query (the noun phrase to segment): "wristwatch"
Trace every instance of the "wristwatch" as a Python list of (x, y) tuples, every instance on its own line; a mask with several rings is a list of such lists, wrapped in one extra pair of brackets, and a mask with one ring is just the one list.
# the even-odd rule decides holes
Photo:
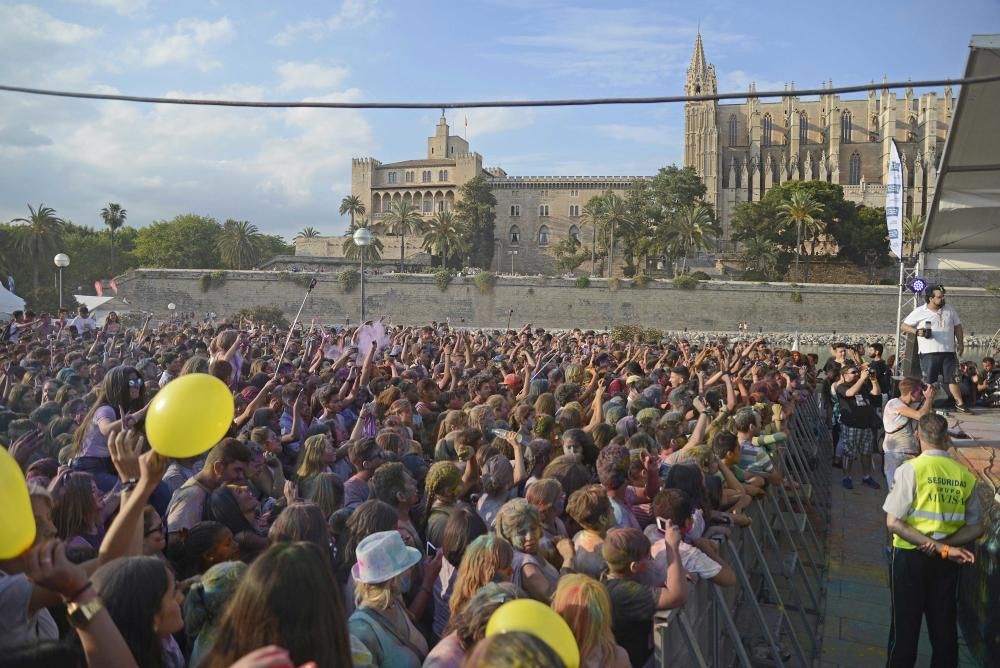
[(104, 608), (104, 601), (99, 597), (96, 597), (84, 603), (80, 603), (72, 602), (67, 605), (67, 611), (70, 624), (76, 628), (85, 628), (97, 613)]

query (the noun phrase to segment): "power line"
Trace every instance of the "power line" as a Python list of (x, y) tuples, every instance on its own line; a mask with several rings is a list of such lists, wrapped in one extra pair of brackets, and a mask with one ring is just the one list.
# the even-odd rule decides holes
[(1000, 74), (968, 78), (876, 83), (828, 88), (778, 91), (718, 93), (709, 95), (606, 98), (586, 98), (539, 100), (510, 100), (439, 102), (339, 102), (317, 101), (260, 101), (156, 97), (54, 90), (0, 84), (0, 91), (25, 94), (70, 98), (160, 104), (257, 108), (381, 109), (434, 109), (544, 107), (660, 104), (758, 98), (784, 98), (801, 96), (826, 95), (906, 88), (930, 88), (981, 84), (1000, 81)]

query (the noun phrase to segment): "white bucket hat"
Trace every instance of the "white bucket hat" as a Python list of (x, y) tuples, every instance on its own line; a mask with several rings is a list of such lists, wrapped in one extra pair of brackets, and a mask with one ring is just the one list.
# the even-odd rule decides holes
[(376, 584), (388, 581), (412, 567), (422, 559), (421, 551), (406, 545), (398, 531), (392, 530), (370, 534), (359, 543), (356, 550), (357, 562), (352, 569), (352, 574), (356, 581), (368, 584)]

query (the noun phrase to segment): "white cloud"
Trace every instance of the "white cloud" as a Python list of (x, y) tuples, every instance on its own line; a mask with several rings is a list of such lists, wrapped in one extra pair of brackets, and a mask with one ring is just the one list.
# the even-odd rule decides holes
[(77, 0), (80, 2), (105, 9), (109, 9), (122, 16), (130, 16), (136, 14), (145, 9), (149, 4), (148, 0)]
[(468, 138), (470, 143), (479, 137), (491, 134), (524, 128), (534, 124), (537, 116), (536, 111), (529, 108), (508, 108), (461, 109), (450, 112), (451, 116), (449, 120), (453, 133), (465, 136), (465, 119), (468, 118)]
[(597, 131), (609, 137), (614, 139), (639, 143), (647, 145), (673, 146), (678, 144), (681, 133), (675, 128), (664, 126), (646, 126), (619, 124), (604, 124), (596, 126)]
[(0, 43), (9, 46), (13, 44), (37, 42), (51, 43), (61, 45), (74, 45), (95, 37), (99, 34), (98, 30), (86, 26), (57, 19), (41, 8), (25, 4), (0, 5)]
[(380, 15), (376, 7), (377, 0), (343, 0), (337, 13), (325, 18), (308, 19), (287, 25), (284, 29), (270, 40), (271, 44), (277, 46), (287, 46), (302, 39), (317, 40), (330, 32), (347, 29), (354, 29), (372, 21)]
[(281, 78), (279, 89), (285, 91), (299, 89), (329, 89), (340, 85), (348, 75), (350, 70), (345, 66), (327, 66), (316, 63), (285, 62), (275, 68)]
[(139, 62), (148, 67), (155, 67), (171, 64), (193, 65), (202, 71), (221, 67), (221, 62), (209, 58), (207, 52), (212, 48), (229, 42), (236, 33), (231, 21), (227, 16), (215, 21), (187, 18), (179, 20), (172, 26), (163, 26), (151, 31), (147, 31), (140, 37), (140, 41), (144, 46), (140, 47)]
[(751, 82), (755, 83), (757, 91), (780, 91), (784, 89), (786, 82), (764, 79), (752, 76), (743, 70), (733, 70), (727, 72), (720, 77), (718, 81), (718, 86), (719, 92), (726, 92), (724, 93), (747, 91)]

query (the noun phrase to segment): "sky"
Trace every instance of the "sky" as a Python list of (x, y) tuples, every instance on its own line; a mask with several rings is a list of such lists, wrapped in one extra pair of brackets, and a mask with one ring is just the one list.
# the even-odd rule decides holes
[[(836, 86), (872, 81), (961, 77), (972, 33), (1000, 32), (1000, 2), (993, 0), (928, 1), (815, 3), (703, 1), (561, 2), (545, 0), (401, 1), (381, 0), (239, 0), (57, 0), (35, 4), (0, 2), (0, 84), (133, 95), (261, 100), (439, 101), (681, 95), (695, 37), (700, 27), (708, 60), (716, 66), (720, 92), (781, 88), (787, 80), (804, 89), (832, 79)], [(349, 191), (351, 157), (371, 157), (387, 162), (425, 157), (427, 136), (432, 134), (440, 111), (266, 110), (182, 107), (42, 97), (0, 92), (0, 220), (27, 215), (27, 204), (45, 204), (73, 223), (100, 226), (99, 210), (109, 202), (121, 203), (135, 227), (187, 213), (252, 221), (264, 232), (290, 238), (307, 225), (329, 235), (342, 233), (347, 223), (336, 210)], [(644, 175), (682, 159), (683, 105), (542, 109), (490, 109), (448, 112), (453, 134), (465, 135), (486, 166), (500, 166), (512, 175)]]

